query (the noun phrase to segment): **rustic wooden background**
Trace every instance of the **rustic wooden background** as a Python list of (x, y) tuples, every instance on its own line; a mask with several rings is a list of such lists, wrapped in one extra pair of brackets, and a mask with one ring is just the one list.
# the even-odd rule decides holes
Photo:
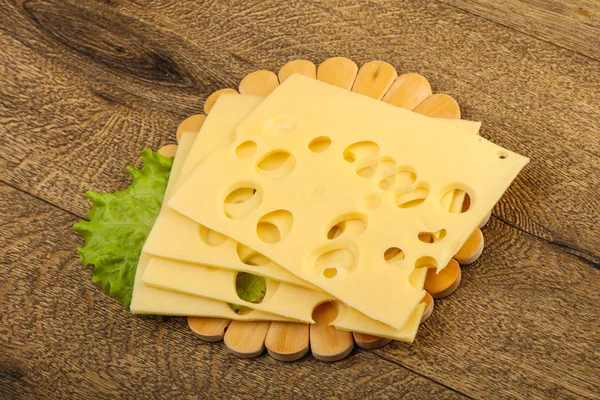
[[(60, 0), (0, 1), (0, 398), (192, 398), (196, 397), (331, 398), (598, 398), (600, 391), (600, 231), (600, 3), (595, 0), (502, 1), (474, 0), (348, 2), (343, 0), (318, 2), (262, 0), (189, 2), (176, 0)], [(485, 230), (486, 248), (479, 262), (463, 270), (463, 282), (456, 294), (437, 302), (434, 314), (420, 330), (415, 344), (393, 343), (377, 351), (357, 350), (343, 361), (328, 365), (311, 357), (286, 365), (266, 356), (251, 360), (238, 360), (220, 344), (205, 344), (192, 335), (181, 317), (163, 322), (131, 315), (93, 284), (74, 251), (83, 242), (70, 228), (90, 207), (82, 195), (87, 190), (114, 191), (129, 184), (123, 167), (136, 159), (136, 152), (174, 142), (176, 125), (185, 117), (201, 111), (204, 99), (214, 90), (235, 86), (245, 74), (260, 69), (276, 70), (290, 59), (305, 58), (317, 63), (331, 56), (347, 56), (359, 64), (375, 59), (387, 60), (401, 72), (418, 72), (429, 78), (435, 90), (450, 94), (460, 102), (464, 117), (484, 121), (482, 135), (533, 159), (497, 206)]]

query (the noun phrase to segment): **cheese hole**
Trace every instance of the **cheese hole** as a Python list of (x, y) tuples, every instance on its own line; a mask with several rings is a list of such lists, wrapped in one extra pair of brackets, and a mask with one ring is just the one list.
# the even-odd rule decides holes
[(412, 186), (416, 180), (417, 176), (415, 172), (410, 170), (401, 170), (396, 173), (395, 178), (395, 186), (399, 188)]
[(236, 248), (238, 257), (244, 264), (252, 266), (262, 266), (271, 262), (267, 257), (248, 247), (240, 243), (238, 243)]
[(343, 152), (343, 158), (348, 162), (354, 162), (362, 159), (375, 157), (379, 152), (379, 146), (375, 142), (369, 141), (360, 141), (362, 142), (357, 142), (347, 147)]
[(342, 236), (357, 236), (363, 233), (367, 227), (367, 219), (364, 214), (356, 213), (350, 213), (342, 216), (333, 221), (328, 227), (326, 235), (328, 239), (332, 240)]
[(254, 309), (241, 305), (231, 303), (227, 303), (230, 308), (238, 315), (246, 315), (251, 313)]
[(426, 243), (435, 243), (442, 240), (446, 236), (446, 232), (447, 233), (445, 229), (442, 229), (435, 232), (426, 232), (426, 231), (418, 233), (418, 238), (421, 242)]
[(319, 153), (325, 151), (331, 144), (331, 140), (330, 138), (325, 136), (321, 136), (314, 139), (309, 143), (309, 148), (312, 152)]
[(245, 272), (237, 272), (235, 284), (237, 296), (242, 300), (252, 303), (257, 304), (261, 303), (265, 297), (267, 290), (267, 286), (265, 278), (260, 276)]
[(296, 161), (294, 156), (288, 152), (283, 150), (278, 150), (265, 154), (257, 164), (257, 172), (261, 175), (267, 178), (282, 178), (290, 174), (293, 170), (296, 164)]
[(256, 231), (259, 238), (264, 242), (270, 244), (277, 243), (284, 239), (288, 235), (292, 228), (294, 220), (293, 216), (288, 210), (276, 210), (266, 214), (260, 218), (257, 224)]
[(224, 211), (227, 217), (231, 219), (239, 219), (248, 215), (262, 203), (262, 196), (261, 192), (254, 188), (250, 187), (241, 187), (230, 192), (226, 197), (224, 203)]
[(471, 201), (470, 196), (466, 193), (463, 203), (461, 211), (463, 213), (469, 210), (470, 209)]
[(405, 192), (398, 192), (396, 195), (396, 205), (400, 208), (410, 208), (415, 207), (423, 203), (427, 197), (429, 193), (429, 189), (424, 185), (420, 185), (412, 190)]
[(376, 209), (380, 207), (382, 203), (381, 197), (376, 194), (372, 194), (365, 197), (365, 206), (369, 209)]
[(418, 258), (415, 263), (415, 268), (424, 268), (422, 267), (429, 268), (437, 268), (438, 265), (436, 260), (433, 258), (429, 256), (423, 256), (419, 258)]
[(214, 247), (219, 246), (226, 242), (228, 239), (228, 237), (220, 233), (206, 227), (202, 225), (199, 225), (199, 230), (200, 236), (203, 242), (209, 245)]
[(339, 313), (338, 305), (336, 301), (328, 301), (320, 304), (314, 308), (312, 315), (313, 320), (318, 324), (327, 325), (334, 321), (337, 317)]
[(508, 152), (504, 151), (499, 151), (498, 154), (498, 158), (501, 159), (506, 159), (508, 156)]
[(379, 187), (383, 190), (387, 190), (391, 189), (394, 185), (395, 177), (395, 175), (387, 175), (389, 176), (383, 178), (379, 183)]
[(297, 128), (298, 124), (297, 119), (291, 116), (287, 115), (279, 115), (270, 119), (264, 123), (263, 128), (265, 133), (271, 135), (286, 135), (291, 133)]
[(397, 247), (391, 247), (387, 249), (386, 249), (384, 253), (384, 257), (385, 261), (389, 264), (392, 264), (402, 260), (405, 258), (404, 252), (399, 248)]
[[(314, 266), (316, 270), (321, 272), (326, 277), (330, 278), (339, 275), (341, 271), (351, 271), (355, 269), (357, 260), (353, 251), (347, 248), (337, 248), (326, 251), (316, 258)], [(335, 270), (335, 275), (331, 270)]]
[(389, 162), (380, 164), (381, 170), (380, 175), (384, 176), (379, 181), (379, 187), (383, 190), (388, 190), (394, 188), (406, 188), (412, 186), (416, 179), (416, 173), (409, 167), (404, 167), (394, 168)]
[(371, 165), (367, 165), (359, 168), (356, 172), (358, 175), (364, 178), (368, 178), (372, 177), (375, 173), (377, 165), (375, 161)]
[(461, 185), (452, 185), (446, 188), (442, 195), (440, 199), (440, 205), (443, 210), (452, 213), (458, 214), (463, 213), (469, 210), (471, 206), (471, 197), (468, 192), (459, 187)]
[(337, 269), (335, 268), (326, 268), (323, 273), (324, 277), (328, 278), (332, 278), (336, 276), (337, 274)]
[(253, 155), (256, 151), (257, 150), (257, 146), (255, 142), (251, 141), (246, 141), (242, 143), (236, 148), (236, 153), (238, 157), (243, 158), (249, 157)]

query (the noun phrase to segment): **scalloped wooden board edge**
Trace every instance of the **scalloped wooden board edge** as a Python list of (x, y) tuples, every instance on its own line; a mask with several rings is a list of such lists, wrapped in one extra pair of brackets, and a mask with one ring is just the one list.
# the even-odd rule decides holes
[[(460, 119), (460, 109), (456, 100), (445, 94), (433, 94), (428, 80), (419, 74), (407, 73), (399, 76), (391, 65), (382, 61), (373, 61), (365, 64), (359, 69), (353, 61), (342, 57), (334, 57), (323, 61), (317, 68), (312, 62), (305, 60), (293, 60), (284, 65), (277, 74), (266, 70), (255, 71), (242, 79), (239, 86), (239, 93), (264, 96), (272, 92), (278, 85), (294, 73), (304, 74), (343, 88), (357, 92), (434, 118)], [(385, 346), (390, 340), (365, 334), (344, 332), (341, 346), (330, 346), (333, 327), (314, 324), (315, 328), (306, 329), (295, 326), (304, 324), (282, 322), (272, 323), (264, 329), (268, 322), (254, 323), (242, 321), (232, 321), (212, 318), (200, 324), (195, 317), (193, 330), (202, 340), (209, 341), (225, 340), (229, 350), (240, 357), (249, 358), (262, 354), (266, 348), (271, 356), (281, 361), (293, 361), (303, 357), (310, 347), (315, 357), (324, 361), (336, 361), (349, 355), (355, 345), (368, 350)], [(466, 263), (474, 262), (483, 250), (483, 235), (478, 243), (468, 242), (459, 252), (459, 260)], [(449, 295), (459, 286), (461, 277), (460, 268), (457, 262), (458, 272), (452, 282), (447, 276), (441, 284), (439, 276), (436, 280), (438, 290), (434, 297), (443, 297)], [(197, 114), (186, 119), (178, 126), (177, 137), (184, 131), (193, 130), (201, 125), (207, 115)], [(205, 102), (204, 112), (208, 114), (220, 95), (224, 93), (236, 93), (235, 89), (222, 89), (211, 94)], [(434, 302), (430, 293), (424, 300), (426, 308), (422, 323), (432, 314)], [(283, 336), (285, 331), (286, 338), (281, 340), (278, 335)], [(234, 329), (228, 329), (232, 324)]]

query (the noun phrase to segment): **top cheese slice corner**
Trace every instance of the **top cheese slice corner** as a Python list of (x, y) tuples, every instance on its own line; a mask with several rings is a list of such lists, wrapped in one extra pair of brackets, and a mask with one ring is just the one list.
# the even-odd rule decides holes
[[(297, 74), (288, 79), (260, 104), (237, 128), (237, 140), (228, 148), (214, 153), (197, 168), (168, 203), (173, 209), (260, 252), (301, 278), (314, 284), (371, 317), (395, 327), (401, 327), (424, 294), (422, 288), (410, 285), (410, 276), (417, 269), (425, 267), (443, 268), (495, 204), (529, 159), (447, 124)], [(466, 192), (470, 199), (468, 211), (459, 213), (450, 212), (443, 206), (447, 193)], [(434, 238), (433, 242), (421, 239), (423, 232)]]

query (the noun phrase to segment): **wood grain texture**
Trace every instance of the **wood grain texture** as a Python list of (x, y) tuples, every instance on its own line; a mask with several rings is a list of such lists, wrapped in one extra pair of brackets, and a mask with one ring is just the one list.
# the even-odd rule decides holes
[[(246, 397), (367, 397), (458, 398), (452, 389), (474, 398), (593, 398), (600, 390), (598, 378), (600, 236), (596, 233), (600, 214), (600, 143), (597, 128), (600, 124), (600, 62), (439, 2), (354, 1), (302, 2), (258, 1), (201, 3), (160, 0), (150, 2), (33, 0), (0, 2), (0, 159), (1, 181), (45, 200), (38, 200), (4, 186), (1, 193), (0, 262), (5, 273), (0, 275), (1, 307), (0, 398), (78, 397), (82, 398), (215, 396)], [(200, 113), (208, 94), (225, 87), (235, 88), (247, 73), (262, 69), (275, 71), (292, 59), (303, 58), (317, 65), (330, 56), (347, 56), (359, 65), (374, 60), (385, 60), (402, 73), (415, 72), (427, 77), (435, 93), (445, 92), (459, 101), (463, 118), (484, 121), (481, 135), (533, 159), (494, 210), (493, 217), (484, 230), (486, 249), (478, 261), (462, 269), (462, 284), (452, 296), (435, 302), (436, 313), (421, 327), (415, 345), (393, 343), (373, 353), (360, 350), (334, 365), (324, 365), (311, 357), (287, 365), (265, 356), (246, 361), (236, 359), (220, 344), (203, 344), (190, 333), (184, 318), (173, 318), (161, 325), (151, 318), (133, 318), (100, 292), (76, 258), (74, 249), (82, 242), (69, 230), (76, 217), (86, 215), (90, 204), (81, 196), (86, 190), (113, 191), (129, 183), (123, 167), (135, 161), (131, 155), (147, 146), (155, 148), (174, 142), (177, 125), (188, 116)]]
[(0, 237), (0, 316), (0, 399), (32, 399), (55, 398), (95, 399), (136, 398), (153, 399), (176, 398), (186, 399), (205, 398), (309, 398), (320, 399), (328, 397), (367, 398), (438, 398), (461, 399), (466, 398), (447, 388), (367, 351), (358, 351), (332, 368), (311, 357), (297, 363), (284, 364), (266, 355), (249, 361), (240, 359), (227, 352), (222, 343), (204, 343), (191, 333), (185, 318), (166, 318), (163, 323), (152, 317), (132, 316), (91, 282), (89, 269), (82, 266), (73, 250), (83, 242), (71, 229), (77, 217), (5, 185), (0, 185), (0, 224), (4, 228)]
[(536, 1), (514, 0), (495, 1), (491, 0), (438, 0), (455, 7), (537, 37), (600, 60), (600, 2), (596, 0), (550, 0)]

